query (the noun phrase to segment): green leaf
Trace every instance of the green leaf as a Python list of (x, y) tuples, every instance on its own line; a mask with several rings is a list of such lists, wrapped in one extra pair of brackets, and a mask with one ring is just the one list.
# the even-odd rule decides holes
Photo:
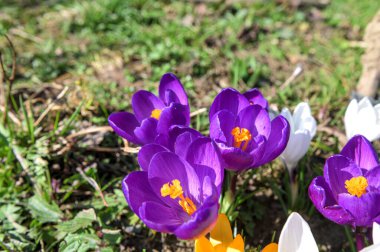
[(28, 207), (30, 210), (32, 215), (38, 220), (42, 223), (51, 222), (59, 222), (60, 220), (63, 216), (63, 214), (56, 203), (54, 202), (50, 203), (41, 197), (37, 195), (35, 195), (30, 199), (28, 203)]
[(103, 236), (103, 240), (105, 240), (112, 245), (119, 244), (121, 241), (122, 237), (120, 233), (120, 230), (116, 230), (104, 229), (102, 230)]
[(59, 251), (64, 252), (69, 252), (74, 251), (81, 252), (85, 252), (89, 250), (93, 250), (97, 248), (100, 243), (100, 240), (96, 235), (92, 234), (85, 234), (81, 233), (83, 234), (71, 234), (67, 235), (65, 239), (61, 242), (59, 247)]
[(73, 233), (82, 228), (87, 228), (85, 227), (91, 226), (92, 222), (96, 220), (96, 215), (94, 209), (90, 208), (90, 209), (83, 210), (76, 215), (74, 219), (61, 223), (57, 226), (58, 230), (64, 232), (69, 233)]

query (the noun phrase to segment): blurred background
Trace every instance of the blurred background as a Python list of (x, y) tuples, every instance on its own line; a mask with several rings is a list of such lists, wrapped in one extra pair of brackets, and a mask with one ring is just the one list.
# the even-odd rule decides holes
[[(188, 93), (193, 112), (198, 112), (192, 119), (192, 126), (208, 135), (208, 108), (215, 96), (222, 88), (233, 87), (242, 91), (257, 87), (264, 93), (274, 110), (280, 110), (284, 107), (292, 108), (301, 101), (308, 101), (319, 124), (319, 130), (306, 157), (300, 163), (297, 178), (299, 185), (299, 197), (295, 205), (291, 205), (287, 197), (289, 191), (285, 168), (279, 161), (240, 176), (238, 183), (241, 187), (237, 199), (239, 205), (231, 218), (238, 232), (244, 234), (247, 251), (257, 251), (273, 240), (277, 240), (288, 213), (293, 210), (300, 212), (310, 225), (321, 251), (350, 251), (350, 230), (322, 218), (309, 201), (306, 188), (313, 177), (322, 173), (324, 159), (341, 149), (340, 139), (344, 136), (343, 117), (345, 109), (358, 82), (362, 69), (361, 57), (366, 47), (363, 38), (366, 26), (380, 9), (380, 1), (366, 0), (279, 0), (275, 1), (243, 0), (192, 0), (188, 1), (120, 0), (63, 1), (1, 0), (0, 5), (1, 94), (0, 103), (0, 247), (6, 251), (143, 251), (192, 251), (193, 242), (180, 241), (173, 237), (148, 230), (128, 208), (121, 190), (121, 179), (132, 170), (139, 169), (134, 153), (124, 153), (123, 141), (107, 127), (107, 116), (114, 111), (130, 110), (130, 99), (135, 90), (144, 89), (156, 92), (160, 77), (166, 72), (173, 72), (180, 78)], [(296, 78), (292, 73), (297, 68), (304, 70)]]

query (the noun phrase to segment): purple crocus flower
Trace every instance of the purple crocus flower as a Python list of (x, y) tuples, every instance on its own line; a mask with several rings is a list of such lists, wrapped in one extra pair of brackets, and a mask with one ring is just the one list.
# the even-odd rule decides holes
[(290, 129), (289, 124), (283, 116), (278, 116), (271, 121), (268, 112), (268, 103), (261, 93), (256, 88), (242, 94), (232, 88), (228, 88), (221, 91), (215, 99), (210, 109), (210, 137), (216, 141), (226, 164), (226, 169), (237, 171), (244, 170), (250, 168), (255, 168), (271, 161), (280, 155), (286, 147), (289, 137)]
[(166, 140), (160, 140), (169, 143), (167, 147), (154, 143), (143, 146), (138, 155), (138, 160), (142, 170), (133, 172), (126, 176), (122, 183), (123, 192), (130, 207), (149, 228), (166, 233), (172, 233), (181, 239), (194, 239), (207, 233), (212, 229), (218, 217), (219, 199), (223, 178), (223, 169), (219, 151), (210, 138), (202, 137), (199, 133), (192, 129), (176, 126), (171, 129)]
[(356, 135), (350, 140), (342, 150), (340, 154), (334, 155), (327, 159), (324, 168), (324, 174), (315, 178), (311, 183), (309, 187), (309, 196), (318, 211), (327, 218), (339, 224), (348, 224), (354, 227), (371, 227), (374, 221), (380, 223), (380, 166), (377, 154), (368, 140), (364, 137), (360, 135)]
[(159, 87), (159, 97), (145, 90), (141, 90), (135, 93), (132, 98), (132, 106), (134, 114), (127, 112), (115, 112), (110, 115), (108, 119), (110, 125), (118, 135), (137, 145), (143, 145), (154, 142), (156, 137), (160, 134), (166, 134), (172, 125), (183, 125), (188, 126), (190, 122), (190, 110), (186, 93), (179, 79), (173, 73), (167, 73), (162, 76)]

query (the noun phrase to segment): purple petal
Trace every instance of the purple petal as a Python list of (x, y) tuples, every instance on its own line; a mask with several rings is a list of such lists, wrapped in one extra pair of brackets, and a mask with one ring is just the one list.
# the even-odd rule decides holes
[(251, 147), (250, 148), (252, 149), (250, 153), (253, 159), (253, 163), (251, 164), (252, 168), (256, 168), (256, 167), (260, 166), (261, 160), (265, 152), (266, 148), (267, 141), (266, 141), (265, 137), (261, 136), (259, 136), (255, 138), (252, 144), (255, 144)]
[(192, 132), (185, 132), (177, 136), (174, 145), (174, 150), (177, 155), (183, 158), (186, 158), (186, 154), (187, 156), (189, 146), (197, 139), (199, 138), (199, 135)]
[(176, 179), (179, 180), (183, 189), (184, 195), (192, 199), (194, 203), (199, 202), (200, 196), (201, 187), (199, 179), (193, 168), (184, 160), (179, 157), (175, 154), (171, 152), (160, 152), (155, 155), (152, 159), (149, 166), (148, 175), (149, 181), (152, 187), (154, 192), (163, 200), (169, 205), (179, 207), (177, 200), (174, 200), (169, 197), (162, 197), (160, 193), (161, 187), (165, 184), (171, 182)]
[(134, 131), (140, 124), (136, 118), (132, 113), (126, 112), (113, 112), (108, 118), (108, 120), (109, 124), (118, 135), (126, 139), (131, 142), (139, 145), (143, 144), (140, 140), (136, 138)]
[(144, 146), (143, 146), (138, 153), (138, 163), (139, 163), (142, 170), (144, 171), (148, 171), (148, 168), (151, 160), (154, 155), (160, 152), (166, 152), (170, 151), (166, 148), (160, 145), (156, 144), (148, 144)]
[(125, 177), (122, 182), (122, 190), (130, 208), (139, 216), (139, 209), (144, 202), (149, 201), (153, 201), (159, 203), (163, 203), (156, 195), (150, 185), (148, 180), (148, 176), (147, 172), (141, 171), (134, 171)]
[(248, 100), (250, 104), (253, 104), (261, 106), (263, 109), (268, 110), (268, 102), (264, 97), (260, 91), (257, 89), (255, 88), (248, 91), (243, 94)]
[(354, 218), (346, 210), (339, 206), (333, 197), (331, 191), (329, 187), (322, 176), (319, 176), (313, 180), (310, 185), (308, 190), (309, 196), (311, 200), (319, 212), (328, 219), (342, 225), (346, 224), (350, 224)]
[(345, 187), (345, 180), (349, 180), (353, 177), (361, 176), (362, 174), (360, 168), (349, 159), (341, 155), (333, 155), (332, 157), (328, 158), (325, 164), (324, 171), (324, 177), (328, 185), (330, 185), (331, 190), (334, 197), (337, 201), (338, 194), (343, 193), (347, 193), (347, 189)]
[(369, 170), (374, 167), (379, 165), (379, 161), (376, 152), (370, 142), (364, 137), (360, 135), (356, 135), (348, 141), (348, 142), (342, 150), (340, 154), (344, 156), (348, 157), (354, 161), (360, 168), (365, 168), (363, 169)]
[(238, 115), (238, 121), (237, 125), (242, 128), (245, 128), (249, 130), (252, 136), (261, 135), (265, 136), (267, 138), (269, 137), (271, 130), (271, 124), (269, 116), (267, 111), (261, 107), (257, 105), (252, 105), (247, 107), (240, 111)]
[(171, 126), (176, 125), (180, 125), (189, 126), (190, 122), (190, 113), (187, 106), (182, 105), (177, 103), (173, 103), (168, 107), (167, 107), (162, 111), (157, 127), (157, 132), (163, 134), (167, 134)]
[(244, 108), (250, 105), (247, 99), (241, 94), (236, 90), (231, 88), (226, 88), (228, 89), (223, 89), (216, 97), (211, 106), (209, 116), (210, 121), (217, 112), (223, 110), (227, 110), (231, 112), (232, 114), (236, 115)]
[(367, 191), (372, 192), (380, 192), (380, 166), (379, 166), (372, 168), (370, 171), (365, 174), (366, 179), (367, 177), (368, 185)]
[[(203, 179), (207, 176), (213, 179), (214, 184), (218, 190), (218, 194), (220, 192), (223, 180), (224, 174), (222, 159), (219, 149), (211, 139), (207, 138), (199, 138), (192, 143), (189, 148), (187, 154), (186, 160), (194, 167), (199, 167), (195, 169), (202, 184)], [(197, 166), (195, 165), (200, 165), (201, 167)]]
[(172, 151), (174, 151), (174, 147), (176, 140), (178, 136), (184, 133), (189, 133), (192, 135), (192, 139), (195, 139), (202, 136), (202, 134), (195, 130), (186, 126), (176, 125), (173, 126), (171, 126), (169, 130), (169, 134), (164, 134), (158, 135), (160, 136), (156, 138), (156, 143), (157, 143), (166, 147)]
[(284, 117), (280, 115), (273, 119), (271, 123), (271, 132), (267, 141), (265, 153), (259, 164), (260, 165), (262, 165), (271, 161), (278, 157), (284, 150), (285, 149), (288, 142), (290, 131), (289, 123), (287, 121)]
[(134, 133), (136, 137), (141, 144), (142, 145), (153, 143), (157, 135), (157, 120), (153, 118), (148, 118), (143, 120), (140, 127), (135, 128)]
[[(211, 197), (214, 194), (216, 194), (220, 195), (220, 191), (216, 192), (214, 189), (215, 187), (214, 180), (215, 182), (215, 177), (213, 178), (208, 176), (204, 176), (202, 180), (202, 203), (207, 200), (207, 198)], [(203, 167), (209, 169), (211, 169), (208, 167)]]
[(236, 116), (229, 111), (225, 110), (224, 110), (217, 112), (212, 119), (210, 123), (210, 136), (212, 139), (221, 141), (230, 146), (233, 142), (233, 137), (231, 133), (232, 129), (236, 126), (235, 125)]
[(159, 95), (162, 101), (165, 101), (166, 105), (170, 105), (173, 102), (180, 103), (183, 105), (188, 106), (188, 98), (184, 89), (183, 86), (178, 78), (172, 73), (167, 73), (162, 76), (160, 83), (159, 90)]
[(338, 199), (339, 205), (348, 211), (353, 216), (354, 220), (353, 226), (368, 227), (372, 227), (373, 222), (376, 217), (380, 214), (380, 209), (379, 205), (380, 199), (380, 193), (367, 193), (363, 194), (360, 198), (347, 193), (345, 194), (340, 194)]
[(200, 209), (195, 212), (188, 221), (175, 230), (174, 233), (178, 238), (186, 240), (195, 239), (206, 234), (211, 231), (215, 224), (218, 216), (218, 207), (219, 209), (218, 201), (215, 197), (211, 197), (202, 205)]
[(224, 145), (219, 143), (218, 145), (221, 151), (222, 155), (224, 161), (226, 166), (225, 169), (230, 170), (237, 171), (241, 171), (250, 168), (250, 167), (253, 162), (253, 158), (249, 153), (245, 152), (238, 148), (232, 147), (228, 147)]
[(157, 231), (167, 233), (171, 233), (180, 226), (184, 221), (178, 216), (176, 211), (172, 208), (166, 206), (155, 202), (144, 202), (141, 207), (139, 211), (139, 215), (141, 219), (148, 227)]
[(133, 95), (132, 100), (132, 107), (137, 119), (141, 122), (143, 119), (152, 117), (151, 116), (151, 114), (154, 109), (158, 109), (162, 110), (165, 106), (163, 102), (157, 97), (153, 94), (152, 93), (145, 90), (140, 90)]

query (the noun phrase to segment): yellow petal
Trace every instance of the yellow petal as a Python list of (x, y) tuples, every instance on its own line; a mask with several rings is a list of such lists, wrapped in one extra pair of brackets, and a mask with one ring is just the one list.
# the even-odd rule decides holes
[(208, 239), (203, 236), (195, 240), (195, 247), (194, 245), (195, 250), (193, 251), (198, 252), (213, 252), (214, 250), (213, 246), (212, 245)]
[(231, 243), (233, 241), (232, 232), (229, 220), (225, 214), (219, 214), (218, 217), (217, 222), (210, 234), (210, 241), (214, 247), (219, 244), (222, 243), (226, 245)]
[(228, 246), (227, 251), (228, 252), (244, 252), (244, 241), (240, 234), (238, 234), (230, 245)]
[(214, 252), (226, 252), (227, 250), (227, 246), (224, 245), (226, 244), (221, 244), (223, 243), (216, 245), (214, 248)]
[(263, 252), (278, 252), (278, 244), (274, 243), (271, 243), (267, 245), (262, 251)]

